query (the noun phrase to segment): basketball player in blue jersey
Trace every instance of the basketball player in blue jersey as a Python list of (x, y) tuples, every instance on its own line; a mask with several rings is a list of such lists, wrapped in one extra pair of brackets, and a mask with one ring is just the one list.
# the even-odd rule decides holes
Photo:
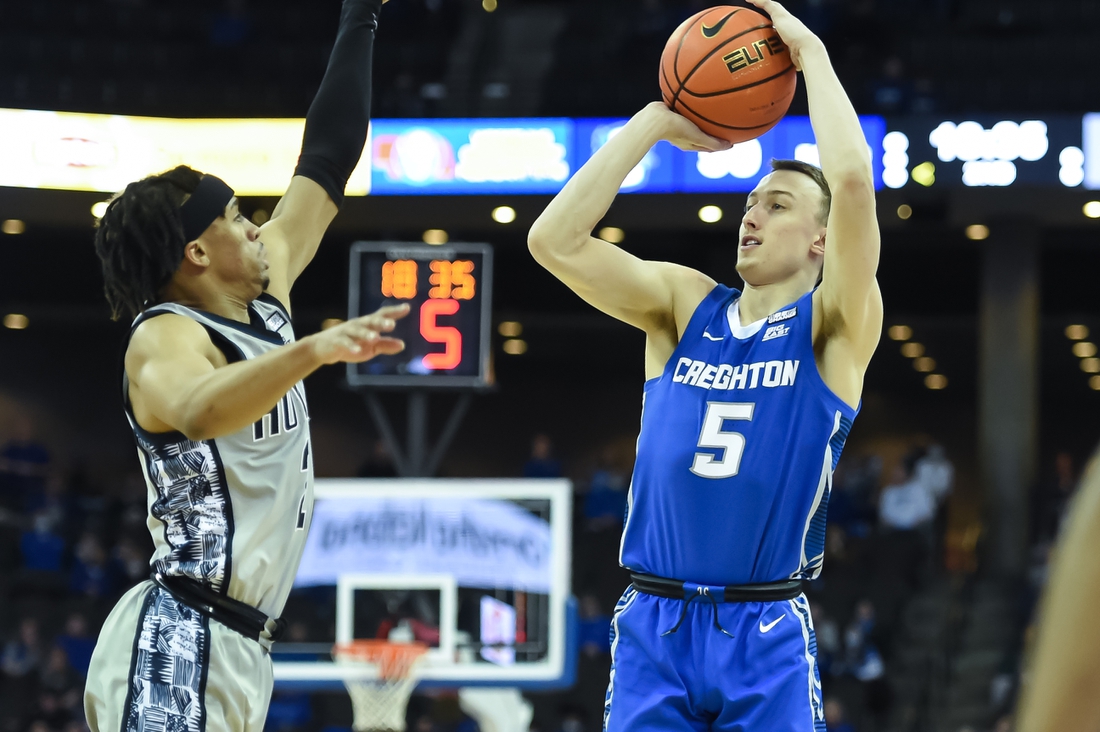
[(392, 307), (298, 340), (291, 324), (290, 296), (294, 283), (312, 259), (342, 200), (347, 180), (359, 161), (367, 137), (374, 37), (383, 0), (344, 0), (338, 33), (324, 79), (307, 116), (301, 156), (288, 190), (262, 229), (243, 216), (233, 190), (221, 179), (183, 167), (133, 183), (111, 200), (95, 235), (108, 298), (115, 314), (133, 317), (121, 375), (122, 397), (148, 488), (149, 528), (155, 544), (150, 579), (124, 594), (105, 622), (92, 657), (85, 693), (87, 720), (92, 732), (262, 732), (274, 683), (270, 649), (286, 626), (280, 617), (298, 567), (312, 515), (313, 463), (303, 379), (324, 364), (361, 361), (402, 350), (404, 343), (387, 335), (408, 307)]
[(657, 141), (666, 140), (685, 150), (713, 151), (728, 148), (658, 102), (642, 110), (574, 176), (533, 226), (528, 241), (534, 257), (588, 303), (647, 333), (642, 421), (620, 557), (633, 579), (613, 615), (612, 670), (603, 722), (607, 731), (692, 730), (808, 731), (825, 729), (814, 633), (802, 583), (819, 575), (824, 551), (825, 519), (832, 472), (859, 407), (864, 374), (881, 335), (882, 307), (876, 274), (880, 250), (871, 162), (858, 119), (819, 39), (780, 5), (770, 0), (749, 0), (768, 14), (804, 76), (822, 168), (781, 160), (748, 197), (740, 229), (737, 270), (746, 285), (740, 293), (700, 272), (670, 263), (644, 261), (589, 234), (606, 213), (625, 178)]

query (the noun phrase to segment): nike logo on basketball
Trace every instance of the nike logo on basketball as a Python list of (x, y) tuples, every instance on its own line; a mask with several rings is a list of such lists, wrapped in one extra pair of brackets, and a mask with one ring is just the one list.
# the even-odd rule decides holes
[(713, 26), (702, 25), (702, 32), (705, 38), (714, 38), (722, 29), (727, 22), (737, 11), (734, 11)]
[(703, 337), (709, 340), (714, 341), (720, 341), (724, 340), (724, 336), (718, 337), (712, 335), (705, 331), (703, 333)]
[(764, 634), (768, 633), (771, 630), (787, 615), (785, 613), (778, 618), (770, 623), (765, 625), (761, 619), (759, 627), (761, 633)]

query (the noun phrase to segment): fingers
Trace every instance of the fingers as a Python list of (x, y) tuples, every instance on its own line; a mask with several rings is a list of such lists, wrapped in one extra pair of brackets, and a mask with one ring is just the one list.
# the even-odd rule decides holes
[(401, 353), (405, 348), (405, 342), (399, 339), (384, 337), (378, 337), (366, 345), (356, 345), (355, 350), (349, 349), (349, 357), (345, 360), (355, 363), (364, 362), (381, 355), (395, 355)]
[(707, 135), (704, 141), (697, 144), (696, 146), (700, 151), (713, 152), (725, 151), (733, 147), (733, 143), (729, 141)]
[(391, 338), (381, 338), (375, 343), (374, 350), (376, 355), (395, 355), (401, 352), (405, 349), (405, 344), (403, 340)]
[(775, 11), (782, 12), (786, 12), (786, 10), (780, 3), (775, 0), (746, 0), (751, 4), (763, 10), (770, 15)]
[(400, 319), (407, 315), (410, 311), (410, 305), (407, 303), (390, 306), (385, 306), (381, 308), (373, 314), (391, 318)]

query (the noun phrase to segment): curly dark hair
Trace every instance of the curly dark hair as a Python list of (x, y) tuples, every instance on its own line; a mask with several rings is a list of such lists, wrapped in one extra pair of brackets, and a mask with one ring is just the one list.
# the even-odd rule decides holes
[(123, 315), (135, 317), (157, 300), (161, 291), (180, 267), (186, 245), (179, 209), (197, 187), (204, 174), (186, 166), (179, 166), (169, 171), (132, 183), (111, 199), (103, 216), (98, 222), (95, 237), (95, 248), (102, 265), (106, 297), (112, 309), (112, 319), (117, 320)]

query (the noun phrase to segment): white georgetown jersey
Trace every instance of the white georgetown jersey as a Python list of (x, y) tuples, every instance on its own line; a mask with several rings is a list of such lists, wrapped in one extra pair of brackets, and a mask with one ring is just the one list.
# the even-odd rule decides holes
[[(297, 383), (263, 419), (231, 435), (196, 442), (177, 432), (152, 434), (137, 425), (128, 396), (128, 380), (123, 368), (123, 395), (127, 416), (135, 436), (148, 489), (149, 528), (156, 547), (151, 566), (163, 575), (191, 578), (222, 594), (257, 608), (272, 617), (280, 617), (298, 567), (313, 513), (313, 469), (306, 399), (302, 382)], [(276, 299), (266, 294), (249, 306), (249, 325), (173, 303), (160, 304), (146, 310), (135, 321), (130, 334), (145, 320), (170, 313), (190, 318), (202, 325), (230, 363), (255, 358), (296, 339), (286, 310)]]

